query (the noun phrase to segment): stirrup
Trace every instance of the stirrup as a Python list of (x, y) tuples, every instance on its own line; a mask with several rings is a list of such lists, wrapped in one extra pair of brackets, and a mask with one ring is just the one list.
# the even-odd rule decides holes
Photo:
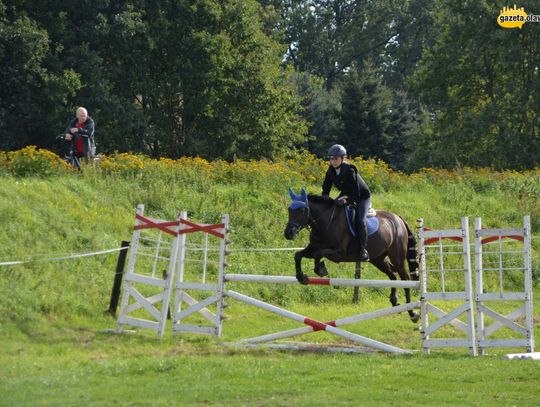
[(368, 262), (370, 261), (369, 256), (369, 254), (367, 250), (365, 249), (363, 249), (361, 254), (360, 259), (359, 261), (364, 262)]

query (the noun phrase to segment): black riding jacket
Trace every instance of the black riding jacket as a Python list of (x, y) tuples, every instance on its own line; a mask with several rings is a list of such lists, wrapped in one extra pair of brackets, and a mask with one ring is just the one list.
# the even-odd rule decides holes
[(341, 163), (339, 176), (336, 171), (330, 164), (323, 183), (322, 195), (329, 195), (331, 189), (333, 185), (340, 191), (340, 196), (348, 196), (348, 202), (357, 204), (361, 200), (365, 200), (371, 197), (370, 191), (366, 183), (359, 174), (357, 169), (354, 165), (346, 163)]
[[(84, 127), (80, 128), (72, 139), (71, 143), (74, 147), (76, 137), (81, 137), (83, 141), (84, 153), (84, 157), (90, 157), (94, 156), (95, 152), (94, 135), (95, 129), (95, 125), (93, 120), (89, 115), (84, 123)], [(70, 133), (70, 129), (75, 127), (78, 120), (76, 116), (70, 122), (66, 129), (66, 133)]]

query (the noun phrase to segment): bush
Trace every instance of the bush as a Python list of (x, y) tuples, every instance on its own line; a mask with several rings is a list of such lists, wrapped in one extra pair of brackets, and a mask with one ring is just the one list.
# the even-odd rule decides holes
[(62, 174), (72, 170), (70, 166), (61, 158), (52, 152), (44, 149), (38, 149), (34, 146), (28, 146), (22, 149), (12, 152), (4, 153), (2, 158), (0, 158), (0, 167), (6, 168), (8, 172), (16, 176), (23, 177), (32, 176), (45, 177)]

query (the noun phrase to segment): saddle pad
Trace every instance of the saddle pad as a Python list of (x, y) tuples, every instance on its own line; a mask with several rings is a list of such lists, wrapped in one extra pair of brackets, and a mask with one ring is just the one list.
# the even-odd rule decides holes
[[(365, 221), (366, 221), (368, 236), (373, 234), (377, 232), (379, 228), (379, 219), (376, 217), (367, 217)], [(356, 237), (356, 233), (354, 229), (353, 225), (351, 225), (351, 213), (352, 209), (350, 207), (346, 207), (345, 213), (348, 227), (351, 234)]]

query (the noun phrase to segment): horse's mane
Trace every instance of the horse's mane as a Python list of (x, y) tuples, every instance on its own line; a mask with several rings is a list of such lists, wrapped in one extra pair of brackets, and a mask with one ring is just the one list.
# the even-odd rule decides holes
[(309, 194), (308, 196), (308, 200), (315, 203), (319, 203), (334, 204), (334, 199), (331, 198), (327, 196), (323, 196), (319, 195)]

